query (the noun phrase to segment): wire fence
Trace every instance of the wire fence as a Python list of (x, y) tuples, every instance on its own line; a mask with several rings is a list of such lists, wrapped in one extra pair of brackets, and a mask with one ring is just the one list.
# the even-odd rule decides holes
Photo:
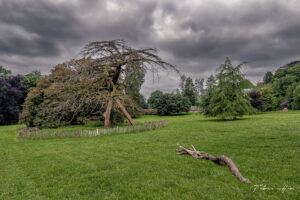
[(168, 121), (166, 120), (162, 120), (164, 121), (157, 121), (147, 122), (140, 124), (135, 125), (137, 126), (127, 126), (117, 127), (105, 129), (101, 128), (93, 130), (86, 130), (78, 129), (74, 130), (52, 129), (48, 129), (28, 128), (19, 128), (19, 138), (30, 138), (35, 139), (33, 138), (39, 139), (56, 138), (77, 137), (89, 137), (107, 135), (132, 133), (145, 131), (152, 130), (163, 127), (168, 125)]

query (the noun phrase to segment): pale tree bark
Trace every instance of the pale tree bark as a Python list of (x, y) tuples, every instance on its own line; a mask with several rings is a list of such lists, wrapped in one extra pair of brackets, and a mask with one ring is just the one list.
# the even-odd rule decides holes
[(113, 99), (111, 98), (108, 103), (105, 114), (105, 121), (104, 128), (109, 128), (111, 123), (110, 122), (110, 118), (112, 106), (112, 103)]
[(125, 108), (121, 103), (119, 100), (116, 100), (117, 105), (118, 105), (124, 114), (126, 118), (127, 118), (129, 122), (132, 126), (136, 126), (136, 125), (130, 115)]

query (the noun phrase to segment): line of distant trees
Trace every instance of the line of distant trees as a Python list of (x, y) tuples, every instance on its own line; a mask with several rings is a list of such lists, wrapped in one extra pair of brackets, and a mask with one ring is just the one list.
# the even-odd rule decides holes
[[(178, 89), (176, 89), (176, 94), (164, 94), (160, 91), (153, 92), (148, 100), (148, 105), (152, 108), (158, 109), (158, 114), (173, 114), (179, 111), (171, 110), (172, 106), (165, 105), (163, 109), (166, 110), (166, 107), (170, 108), (170, 112), (159, 112), (162, 107), (159, 102), (163, 102), (159, 99), (166, 95), (178, 95), (186, 98), (185, 103), (183, 104), (199, 106), (200, 108), (206, 116), (217, 117), (221, 119), (235, 119), (246, 114), (252, 114), (258, 111), (261, 112), (279, 110), (285, 108), (296, 110), (300, 110), (300, 61), (295, 61), (281, 67), (273, 74), (272, 72), (266, 72), (263, 78), (263, 81), (254, 85), (248, 80), (244, 76), (241, 72), (241, 68), (246, 63), (242, 63), (237, 66), (233, 66), (229, 58), (227, 58), (224, 64), (219, 67), (216, 76), (212, 75), (205, 81), (204, 79), (200, 78), (193, 80), (191, 77), (181, 76), (181, 81)], [(179, 105), (180, 100), (177, 96), (178, 102), (165, 101), (166, 104)], [(183, 110), (180, 112), (187, 112)]]
[[(206, 81), (202, 78), (193, 79), (184, 75), (181, 76), (179, 87), (173, 94), (165, 94), (160, 91), (154, 91), (151, 95), (147, 102), (145, 98), (139, 92), (144, 81), (145, 73), (143, 70), (133, 73), (129, 70), (125, 74), (125, 81), (127, 86), (123, 91), (130, 97), (128, 100), (124, 99), (131, 115), (138, 117), (141, 113), (141, 108), (156, 108), (159, 115), (165, 115), (178, 114), (184, 112), (188, 112), (191, 106), (198, 106), (206, 116), (215, 117), (222, 119), (235, 119), (246, 114), (252, 114), (258, 111), (271, 111), (286, 108), (296, 110), (300, 110), (300, 61), (295, 61), (281, 67), (274, 73), (268, 72), (264, 75), (263, 80), (255, 85), (245, 78), (241, 71), (243, 63), (234, 67), (228, 57), (223, 65), (219, 67), (216, 75), (211, 75)], [(57, 126), (56, 122), (50, 119), (57, 119), (61, 113), (57, 112), (52, 112), (52, 107), (47, 106), (48, 104), (53, 106), (54, 111), (58, 106), (65, 105), (59, 95), (66, 94), (64, 87), (68, 85), (73, 86), (70, 95), (74, 97), (74, 101), (76, 101), (76, 95), (90, 95), (94, 98), (98, 90), (92, 91), (80, 92), (83, 86), (81, 82), (79, 85), (74, 84), (72, 78), (70, 83), (66, 82), (66, 77), (68, 69), (59, 65), (48, 78), (42, 77), (40, 71), (34, 71), (25, 75), (13, 75), (11, 71), (0, 65), (0, 125), (5, 125), (19, 122), (19, 116), (22, 111), (23, 105), (29, 91), (34, 88), (27, 102), (27, 110), (23, 112), (23, 116), (31, 117), (31, 122), (44, 124), (53, 123), (48, 126)], [(72, 111), (72, 103), (67, 107), (63, 106), (65, 112), (68, 112), (71, 118), (74, 113), (86, 119), (94, 116), (98, 109), (97, 105), (92, 101), (98, 102), (102, 99), (93, 99), (87, 98), (83, 105), (84, 110)], [(113, 121), (117, 122), (122, 120), (119, 114), (113, 110)], [(56, 89), (60, 80), (61, 81), (62, 91)], [(49, 96), (49, 98), (42, 97), (43, 94)], [(32, 114), (33, 110), (36, 110), (37, 114)], [(44, 99), (41, 105), (41, 98)], [(80, 107), (80, 102), (77, 102)]]

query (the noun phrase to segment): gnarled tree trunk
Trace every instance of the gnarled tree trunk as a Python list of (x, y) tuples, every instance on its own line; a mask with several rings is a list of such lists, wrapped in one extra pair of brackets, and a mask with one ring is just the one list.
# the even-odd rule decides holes
[(187, 149), (181, 146), (178, 147), (181, 149), (177, 150), (179, 153), (180, 154), (188, 154), (198, 159), (203, 159), (210, 160), (219, 165), (223, 166), (227, 165), (231, 171), (233, 175), (235, 175), (241, 182), (245, 182), (250, 183), (250, 180), (249, 180), (242, 175), (231, 159), (223, 155), (218, 157), (213, 156), (207, 153), (200, 152), (195, 149), (193, 145), (192, 144), (193, 149)]

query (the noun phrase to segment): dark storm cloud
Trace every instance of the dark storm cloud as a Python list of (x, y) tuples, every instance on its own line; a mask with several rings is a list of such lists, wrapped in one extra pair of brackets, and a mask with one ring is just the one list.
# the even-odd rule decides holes
[[(176, 16), (178, 20), (177, 25), (179, 30), (189, 30), (187, 37), (169, 38), (163, 41), (163, 49), (169, 49), (176, 58), (180, 58), (182, 63), (192, 59), (197, 60), (199, 64), (203, 63), (205, 65), (211, 66), (228, 56), (236, 60), (248, 60), (253, 68), (271, 66), (278, 67), (278, 65), (284, 64), (285, 59), (292, 59), (299, 56), (299, 44), (300, 16), (297, 9), (293, 8), (294, 5), (292, 1), (241, 1), (237, 4), (228, 6), (229, 5), (220, 1), (212, 4), (199, 5), (197, 9), (190, 9), (182, 6), (182, 11), (180, 16)], [(208, 68), (197, 66), (191, 66), (188, 70), (196, 72), (208, 70)], [(189, 10), (189, 17), (184, 17), (185, 10)], [(166, 9), (166, 14), (170, 11)]]
[[(154, 47), (158, 49), (161, 57), (178, 67), (182, 72), (193, 77), (206, 77), (213, 72), (228, 56), (237, 64), (243, 61), (249, 62), (245, 72), (248, 78), (254, 81), (260, 80), (266, 71), (275, 71), (279, 66), (300, 58), (300, 2), (295, 0), (282, 1), (278, 0), (229, 0), (225, 1), (183, 0), (179, 1), (167, 0), (162, 1), (154, 0), (131, 0), (127, 1), (115, 0), (92, 0), (88, 1), (72, 0), (59, 0), (55, 1), (45, 0), (40, 1), (28, 0), (0, 0), (0, 64), (18, 73), (27, 73), (31, 70), (37, 68), (46, 73), (55, 65), (68, 59), (76, 57), (85, 43), (95, 40), (125, 39), (131, 45), (135, 47)], [(147, 94), (152, 90), (159, 89), (154, 86), (169, 90), (173, 84), (176, 89), (179, 78), (174, 74), (169, 74), (167, 79), (161, 78), (159, 84), (152, 84), (146, 81), (143, 92)]]
[[(70, 11), (64, 7), (59, 7), (43, 1), (8, 1), (3, 1), (0, 8), (1, 22), (2, 24), (6, 25), (6, 28), (16, 28), (8, 32), (9, 35), (3, 36), (0, 39), (0, 53), (16, 54), (33, 57), (40, 56), (54, 57), (60, 55), (59, 43), (62, 41), (71, 40), (76, 40), (79, 36), (77, 32), (78, 28), (80, 25)], [(23, 35), (18, 33), (18, 31), (22, 31)]]

